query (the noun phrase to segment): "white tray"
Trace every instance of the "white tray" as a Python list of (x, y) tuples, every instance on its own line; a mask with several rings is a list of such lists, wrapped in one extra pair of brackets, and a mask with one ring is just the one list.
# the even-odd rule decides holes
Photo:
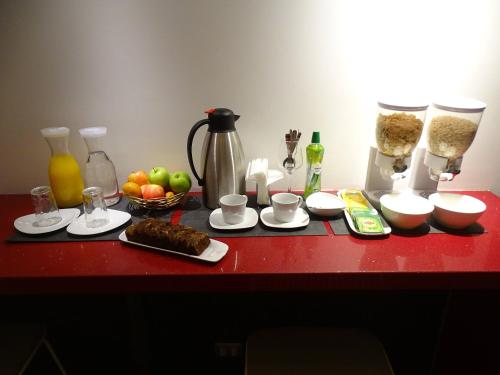
[[(344, 212), (345, 216), (351, 230), (357, 234), (361, 236), (384, 236), (390, 234), (392, 230), (390, 226), (386, 223), (382, 216), (379, 213), (383, 227), (383, 233), (366, 233), (358, 231), (354, 222), (351, 216), (348, 211), (348, 210), (347, 206), (344, 210)], [(341, 200), (342, 198), (342, 192), (346, 191), (344, 189), (338, 191), (338, 196)], [(374, 207), (368, 202), (368, 207), (371, 209), (376, 211)]]
[(177, 251), (160, 248), (139, 243), (128, 240), (124, 230), (119, 236), (120, 240), (126, 243), (132, 244), (143, 247), (161, 251), (195, 259), (211, 263), (215, 263), (222, 259), (226, 254), (229, 248), (227, 244), (216, 240), (210, 239), (210, 245), (198, 256), (182, 253)]

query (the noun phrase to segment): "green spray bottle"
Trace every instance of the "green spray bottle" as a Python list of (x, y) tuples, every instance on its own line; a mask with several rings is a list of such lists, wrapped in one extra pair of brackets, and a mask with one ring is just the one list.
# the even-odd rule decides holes
[(307, 167), (306, 184), (304, 194), (304, 200), (312, 193), (317, 192), (321, 190), (321, 176), (322, 162), (324, 154), (324, 146), (320, 144), (320, 131), (314, 131), (312, 135), (311, 143), (306, 148)]

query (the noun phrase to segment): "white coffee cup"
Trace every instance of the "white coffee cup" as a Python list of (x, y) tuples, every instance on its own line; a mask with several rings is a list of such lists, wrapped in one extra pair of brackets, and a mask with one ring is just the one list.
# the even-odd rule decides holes
[(225, 223), (230, 224), (238, 224), (244, 221), (246, 206), (248, 199), (246, 195), (233, 194), (229, 194), (224, 196), (220, 198), (219, 202), (222, 212), (223, 219)]
[(290, 193), (277, 193), (271, 197), (274, 216), (277, 221), (284, 222), (289, 222), (293, 221), (297, 210), (303, 202), (303, 198), (294, 194)]

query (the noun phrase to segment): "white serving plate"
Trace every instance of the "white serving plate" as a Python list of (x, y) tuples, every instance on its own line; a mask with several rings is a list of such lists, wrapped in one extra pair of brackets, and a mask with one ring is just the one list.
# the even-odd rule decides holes
[(261, 211), (260, 216), (261, 221), (267, 226), (270, 227), (282, 229), (288, 229), (304, 227), (308, 225), (310, 221), (309, 216), (305, 210), (301, 207), (297, 208), (297, 211), (293, 221), (284, 223), (276, 220), (274, 216), (273, 207), (267, 207)]
[(119, 235), (119, 239), (124, 242), (127, 243), (143, 247), (161, 251), (178, 255), (195, 259), (206, 262), (215, 263), (222, 259), (226, 254), (229, 248), (227, 244), (210, 238), (210, 245), (199, 256), (182, 253), (177, 251), (160, 248), (139, 243), (127, 240), (126, 231), (124, 231)]
[[(383, 233), (363, 233), (359, 231), (358, 231), (352, 218), (348, 211), (347, 206), (344, 210), (344, 212), (345, 216), (351, 230), (357, 234), (361, 236), (382, 236), (390, 234), (392, 230), (390, 226), (386, 224), (385, 220), (383, 219), (381, 215), (380, 215), (383, 226)], [(341, 195), (345, 190), (343, 189), (338, 191), (338, 197), (342, 199), (342, 195)], [(371, 209), (375, 210), (373, 206), (368, 202), (368, 207)]]
[(14, 227), (19, 231), (23, 233), (30, 234), (40, 234), (52, 232), (65, 227), (69, 224), (80, 214), (80, 210), (75, 208), (70, 208), (68, 209), (59, 209), (62, 220), (54, 225), (43, 227), (38, 227), (33, 225), (35, 221), (35, 214), (26, 215), (16, 219), (14, 222)]
[(216, 209), (211, 213), (209, 218), (209, 222), (212, 228), (216, 229), (225, 230), (235, 230), (246, 229), (254, 227), (258, 222), (259, 217), (257, 212), (252, 208), (246, 206), (245, 212), (245, 216), (243, 222), (236, 224), (228, 224), (223, 220), (222, 211), (220, 208)]
[(114, 229), (124, 224), (130, 220), (131, 216), (128, 212), (118, 211), (119, 210), (108, 209), (107, 212), (108, 212), (109, 222), (105, 225), (95, 228), (87, 228), (85, 221), (85, 215), (83, 214), (71, 223), (67, 228), (67, 232), (71, 234), (84, 236), (87, 235), (93, 235), (103, 233)]

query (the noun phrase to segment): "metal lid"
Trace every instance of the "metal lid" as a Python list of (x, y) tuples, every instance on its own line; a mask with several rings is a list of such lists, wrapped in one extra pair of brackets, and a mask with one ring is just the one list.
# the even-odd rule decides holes
[(439, 109), (455, 112), (468, 113), (472, 113), (483, 112), (486, 107), (486, 103), (472, 98), (460, 97), (448, 97), (450, 98), (445, 98), (432, 102), (433, 106)]
[(50, 128), (45, 128), (41, 129), (41, 133), (43, 137), (47, 138), (60, 137), (68, 136), (70, 132), (70, 129), (66, 127), (48, 127)]

